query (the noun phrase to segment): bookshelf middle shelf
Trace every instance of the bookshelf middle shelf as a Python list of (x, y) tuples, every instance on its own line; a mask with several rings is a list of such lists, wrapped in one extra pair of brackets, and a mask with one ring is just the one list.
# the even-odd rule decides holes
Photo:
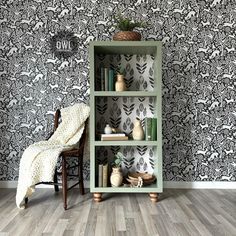
[(157, 146), (158, 142), (156, 141), (144, 141), (146, 140), (138, 141), (134, 140), (130, 140), (128, 141), (95, 141), (94, 144), (96, 146)]
[(112, 91), (95, 91), (94, 94), (95, 98), (97, 95), (97, 97), (102, 96), (100, 97), (109, 96), (114, 97), (112, 96), (120, 97), (118, 96), (123, 97), (130, 97), (128, 96), (133, 97), (156, 97), (157, 95), (157, 91), (124, 91), (120, 92)]

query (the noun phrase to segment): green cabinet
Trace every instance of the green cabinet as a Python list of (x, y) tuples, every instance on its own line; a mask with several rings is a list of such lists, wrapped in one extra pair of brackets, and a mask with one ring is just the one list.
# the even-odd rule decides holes
[[(153, 41), (95, 41), (90, 43), (89, 50), (90, 72), (90, 105), (91, 109), (90, 122), (90, 191), (94, 193), (94, 197), (95, 201), (101, 201), (101, 193), (138, 192), (149, 193), (152, 201), (157, 201), (157, 193), (161, 193), (163, 188), (162, 171), (162, 110), (161, 75), (162, 53), (161, 42)], [(141, 187), (109, 187), (98, 187), (98, 160), (104, 157), (111, 164), (114, 152), (120, 150), (127, 158), (124, 163), (124, 173), (131, 171), (146, 172), (154, 174), (157, 180), (153, 184)], [(151, 141), (144, 140), (140, 141), (136, 141), (131, 139), (127, 141), (101, 141), (99, 135), (104, 129), (106, 123), (123, 131), (131, 136), (133, 122), (136, 117), (139, 117), (145, 130), (144, 121), (146, 117), (152, 117), (157, 119), (157, 140)], [(102, 91), (97, 84), (101, 82), (101, 76), (100, 68), (107, 67), (115, 69), (121, 66), (125, 71), (125, 79), (127, 87), (127, 91), (120, 92), (112, 91)], [(109, 173), (108, 179), (111, 177)]]

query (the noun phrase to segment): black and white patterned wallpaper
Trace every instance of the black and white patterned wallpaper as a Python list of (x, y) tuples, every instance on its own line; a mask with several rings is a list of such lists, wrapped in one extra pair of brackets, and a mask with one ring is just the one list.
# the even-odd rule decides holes
[[(119, 1), (93, 0), (77, 1), (57, 0), (53, 1), (31, 0), (24, 1), (14, 0), (2, 0), (0, 7), (0, 136), (0, 180), (17, 180), (19, 163), (23, 150), (31, 143), (44, 139), (52, 129), (53, 114), (56, 109), (80, 101), (89, 102), (88, 57), (88, 44), (90, 40), (110, 40), (114, 31), (112, 18), (116, 11), (120, 11), (135, 18), (146, 20), (151, 25), (142, 31), (143, 40), (163, 40), (163, 147), (164, 161), (163, 166), (164, 180), (197, 181), (235, 181), (236, 175), (236, 159), (235, 155), (236, 147), (236, 111), (235, 96), (236, 74), (236, 30), (236, 0), (204, 0), (200, 1), (166, 0), (139, 0), (135, 1), (127, 0)], [(50, 53), (49, 40), (56, 32), (67, 29), (73, 31), (79, 38), (79, 52), (68, 60), (58, 60)], [(89, 162), (85, 161), (85, 176), (89, 177)]]

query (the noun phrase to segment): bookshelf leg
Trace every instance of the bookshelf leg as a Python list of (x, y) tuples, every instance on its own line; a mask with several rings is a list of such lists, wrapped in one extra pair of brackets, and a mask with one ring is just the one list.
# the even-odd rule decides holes
[(158, 194), (156, 193), (149, 193), (150, 200), (153, 202), (157, 202), (158, 200)]
[(100, 193), (94, 193), (93, 196), (95, 202), (101, 202), (102, 200), (102, 194)]

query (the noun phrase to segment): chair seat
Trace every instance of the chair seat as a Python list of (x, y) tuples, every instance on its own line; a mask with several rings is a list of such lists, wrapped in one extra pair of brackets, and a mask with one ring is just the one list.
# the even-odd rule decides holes
[(82, 149), (78, 148), (75, 149), (64, 151), (60, 154), (66, 157), (71, 157), (75, 156), (76, 157), (80, 154), (81, 150)]

